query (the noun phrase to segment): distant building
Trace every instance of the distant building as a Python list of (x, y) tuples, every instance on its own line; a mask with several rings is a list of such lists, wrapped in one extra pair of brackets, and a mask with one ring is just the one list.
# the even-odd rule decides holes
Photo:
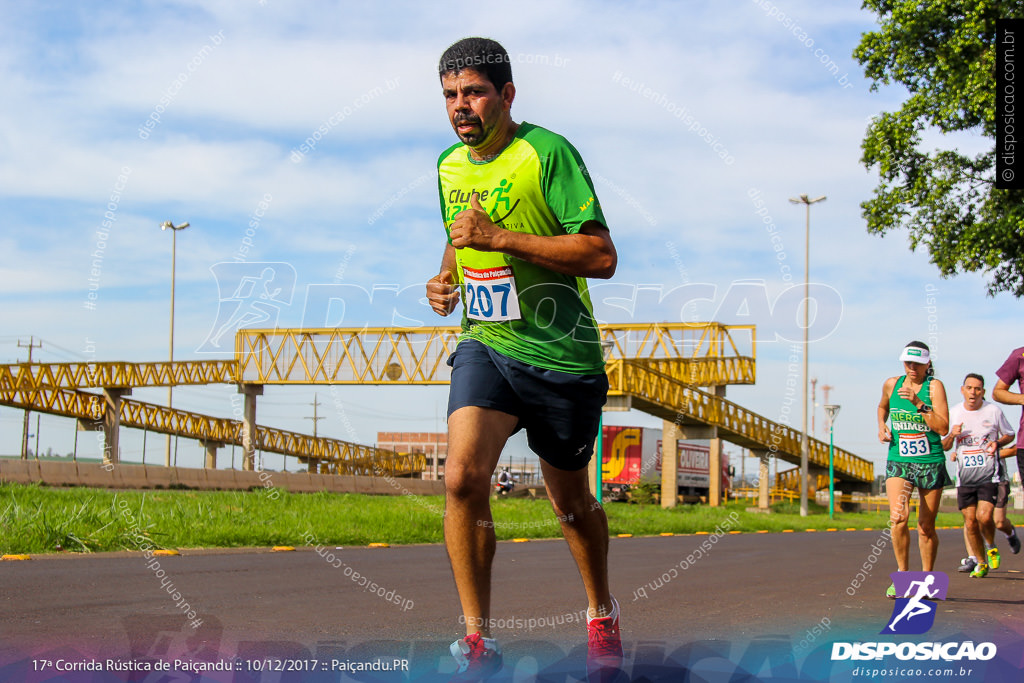
[(429, 432), (377, 432), (377, 448), (393, 450), (400, 453), (421, 453), (427, 455), (427, 468), (423, 475), (423, 479), (439, 479), (443, 477), (445, 460), (447, 455), (448, 437), (447, 433)]

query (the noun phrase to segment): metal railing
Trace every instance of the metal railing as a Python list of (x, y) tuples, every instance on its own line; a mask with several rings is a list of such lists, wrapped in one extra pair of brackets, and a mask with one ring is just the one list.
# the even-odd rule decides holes
[[(395, 328), (389, 327), (301, 329), (241, 329), (236, 336), (237, 382), (260, 384), (446, 384), (451, 378), (446, 359), (456, 346), (461, 329), (456, 327)], [(617, 325), (603, 325), (599, 329), (602, 340), (611, 343), (611, 359), (638, 358), (649, 360), (667, 374), (696, 385), (749, 384), (755, 382), (754, 326), (729, 326), (716, 323), (638, 323)], [(743, 355), (736, 337), (749, 338), (750, 350)]]
[(0, 392), (39, 390), (45, 388), (76, 389), (212, 384), (233, 382), (236, 374), (236, 361), (227, 360), (156, 362), (101, 362), (79, 363), (25, 363), (0, 365)]

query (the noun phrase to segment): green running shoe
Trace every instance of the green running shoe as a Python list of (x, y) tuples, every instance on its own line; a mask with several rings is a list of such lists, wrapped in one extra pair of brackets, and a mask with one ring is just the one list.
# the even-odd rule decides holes
[(886, 591), (886, 597), (892, 599), (896, 599), (896, 590), (894, 584), (890, 584), (890, 585)]
[(979, 563), (975, 568), (969, 575), (970, 577), (975, 578), (982, 578), (986, 576), (989, 568), (987, 564), (983, 563)]
[(989, 566), (994, 570), (998, 569), (1000, 565), (1000, 556), (999, 552), (997, 548), (993, 547), (988, 550), (987, 554), (989, 561)]

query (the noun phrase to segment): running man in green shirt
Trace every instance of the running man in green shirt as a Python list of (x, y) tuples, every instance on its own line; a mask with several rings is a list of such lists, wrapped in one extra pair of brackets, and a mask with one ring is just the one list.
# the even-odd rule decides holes
[(578, 153), (564, 138), (532, 124), (515, 122), (509, 112), (516, 93), (507, 52), (492, 39), (468, 38), (451, 45), (440, 58), (439, 74), (450, 122), (460, 141), (442, 153), (438, 162), (439, 196), (447, 240), (438, 274), (427, 283), (427, 297), (434, 311), (446, 317), (462, 302), (462, 334), (450, 360), (452, 371), (448, 413), (449, 447), (445, 468), (446, 499), (445, 540), (466, 624), (466, 636), (451, 645), (461, 676), (476, 679), (490, 675), (502, 667), (501, 651), (491, 632), (491, 571), (496, 545), (489, 501), (490, 480), (508, 437), (524, 428), (531, 448), (540, 457), (547, 491), (583, 581), (588, 601), (588, 675), (598, 680), (618, 672), (622, 656), (617, 604), (610, 594), (607, 563), (608, 533), (606, 515), (589, 490), (587, 471), (608, 386), (597, 330), (585, 278), (611, 278), (618, 258), (590, 178)]

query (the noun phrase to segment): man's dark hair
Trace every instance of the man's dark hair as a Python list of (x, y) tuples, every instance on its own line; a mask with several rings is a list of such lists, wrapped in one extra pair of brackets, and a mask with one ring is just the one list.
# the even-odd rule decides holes
[(981, 383), (983, 389), (985, 384), (984, 378), (982, 375), (975, 373), (968, 373), (965, 377), (963, 383), (965, 386), (967, 379), (973, 378), (976, 379)]
[(487, 78), (500, 93), (506, 83), (512, 82), (512, 74), (509, 56), (505, 49), (497, 42), (491, 39), (478, 37), (469, 37), (458, 41), (445, 50), (440, 59), (438, 69), (440, 79), (450, 73), (458, 73), (466, 69), (475, 70)]

